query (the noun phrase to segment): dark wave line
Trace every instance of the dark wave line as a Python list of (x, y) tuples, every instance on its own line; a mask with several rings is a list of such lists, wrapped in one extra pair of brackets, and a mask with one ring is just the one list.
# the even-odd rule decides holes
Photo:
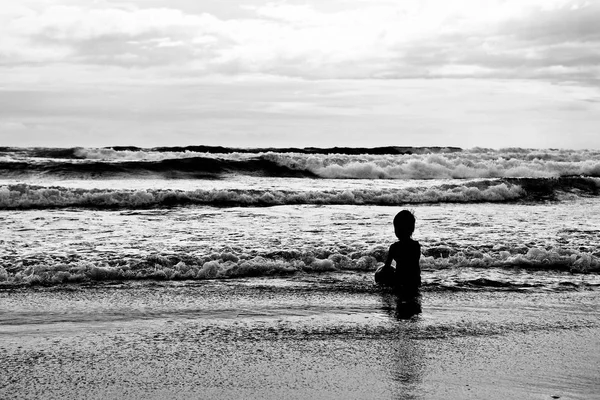
[(38, 147), (28, 148), (6, 147), (0, 147), (0, 155), (5, 154), (19, 155), (23, 157), (42, 158), (69, 159), (81, 159), (82, 157), (78, 156), (77, 151), (82, 147), (64, 148), (52, 148)]
[(580, 195), (595, 196), (600, 195), (600, 180), (581, 176), (564, 176), (555, 178), (504, 178), (503, 181), (512, 184), (520, 186), (526, 193), (522, 200), (535, 201), (540, 201), (547, 200), (551, 201), (556, 200), (561, 193), (572, 193)]
[[(146, 150), (161, 152), (184, 152), (188, 151), (214, 153), (263, 153), (268, 152), (281, 153), (320, 154), (336, 154), (359, 155), (365, 154), (370, 155), (392, 155), (415, 154), (429, 153), (456, 152), (462, 151), (462, 149), (457, 147), (424, 147), (402, 146), (362, 147), (330, 147), (326, 148), (314, 147), (297, 148), (293, 147), (283, 148), (251, 148), (247, 149), (239, 148), (232, 148), (217, 146), (188, 146), (184, 147), (157, 147), (150, 149), (144, 149), (138, 148), (137, 150)], [(135, 148), (110, 147), (114, 150), (136, 150)]]
[(153, 175), (171, 179), (217, 179), (226, 173), (242, 173), (253, 176), (278, 177), (302, 177), (317, 178), (315, 174), (307, 170), (289, 168), (261, 157), (248, 160), (226, 160), (213, 158), (193, 157), (194, 158), (169, 159), (158, 161), (134, 161), (112, 162), (95, 161), (77, 162), (59, 162), (55, 161), (40, 163), (14, 162), (0, 162), (0, 174), (8, 176), (36, 174), (66, 177), (87, 177), (94, 178), (129, 177), (142, 177), (146, 175)]
[[(275, 153), (323, 154), (368, 155), (393, 155), (459, 152), (463, 150), (458, 147), (441, 147), (437, 146), (429, 147), (397, 146), (365, 147), (331, 147), (325, 148), (315, 147), (295, 148), (297, 147), (275, 148), (271, 147), (265, 148), (241, 148), (217, 146), (194, 145), (190, 146), (158, 147), (148, 148), (133, 146), (112, 146), (103, 148), (118, 151), (132, 151), (165, 153), (170, 152), (194, 152), (214, 154), (225, 154), (238, 153), (249, 154), (270, 152)], [(42, 147), (28, 148), (0, 147), (0, 154), (8, 153), (37, 158), (72, 159), (84, 159), (80, 154), (81, 147), (65, 148), (50, 148)]]

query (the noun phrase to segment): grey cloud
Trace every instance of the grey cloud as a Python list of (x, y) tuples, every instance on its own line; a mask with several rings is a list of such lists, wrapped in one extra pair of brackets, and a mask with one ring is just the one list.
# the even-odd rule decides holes
[(575, 10), (563, 9), (548, 11), (539, 11), (520, 19), (501, 24), (490, 32), (477, 32), (444, 34), (428, 40), (396, 47), (397, 56), (394, 67), (388, 72), (388, 76), (403, 76), (407, 70), (413, 69), (420, 72), (422, 76), (435, 76), (435, 71), (444, 66), (454, 65), (473, 66), (482, 68), (481, 75), (506, 78), (539, 78), (592, 80), (599, 78), (597, 68), (600, 63), (600, 4)]
[(70, 58), (74, 61), (89, 64), (129, 66), (153, 66), (179, 64), (198, 59), (212, 59), (214, 43), (220, 39), (206, 40), (202, 42), (196, 42), (191, 34), (179, 32), (150, 31), (135, 35), (122, 33), (104, 34), (88, 38), (57, 38), (45, 31), (30, 38), (38, 44), (59, 45), (68, 47), (72, 53)]
[(596, 2), (592, 2), (582, 7), (574, 9), (569, 5), (553, 10), (539, 11), (524, 18), (510, 20), (500, 26), (499, 31), (524, 41), (528, 41), (541, 44), (547, 44), (567, 42), (585, 42), (592, 41), (596, 42), (600, 41), (600, 3)]
[[(61, 53), (53, 61), (38, 56), (38, 62), (59, 62), (125, 66), (154, 66), (180, 64), (192, 60), (210, 59), (214, 56), (214, 48), (228, 39), (220, 32), (223, 22), (209, 14), (188, 15), (174, 9), (153, 9), (131, 10), (109, 9), (89, 10), (73, 7), (63, 7), (21, 18), (13, 19), (6, 30), (27, 46), (29, 57), (21, 55), (18, 49), (12, 49), (11, 54), (3, 54), (0, 47), (0, 61), (14, 65), (25, 64), (36, 60), (36, 49), (62, 49)], [(61, 12), (65, 12), (65, 17), (61, 19)]]
[(191, 60), (194, 56), (194, 50), (188, 46), (166, 47), (158, 47), (155, 42), (151, 42), (146, 40), (130, 41), (126, 40), (122, 37), (103, 37), (84, 41), (72, 44), (77, 58), (86, 63), (99, 64), (106, 64), (130, 66), (158, 65), (175, 64)]

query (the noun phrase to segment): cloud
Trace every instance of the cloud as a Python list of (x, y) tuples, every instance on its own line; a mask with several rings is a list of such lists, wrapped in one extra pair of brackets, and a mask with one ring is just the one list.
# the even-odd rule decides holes
[(578, 42), (600, 41), (600, 3), (596, 2), (582, 2), (574, 1), (550, 10), (544, 10), (540, 8), (523, 18), (510, 19), (501, 25), (501, 30), (510, 33), (519, 39), (529, 41), (534, 43), (551, 45), (555, 43)]
[(600, 4), (574, 0), (521, 1), (507, 0), (408, 1), (404, 2), (348, 0), (344, 2), (325, 1), (312, 4), (269, 3), (247, 6), (233, 18), (225, 18), (205, 12), (195, 12), (166, 7), (140, 8), (138, 3), (117, 7), (109, 2), (101, 2), (93, 8), (76, 5), (55, 5), (44, 6), (44, 2), (26, 1), (27, 6), (6, 8), (0, 29), (0, 63), (9, 66), (56, 63), (85, 66), (109, 66), (166, 70), (180, 76), (260, 74), (316, 79), (333, 78), (482, 77), (569, 79), (587, 80), (600, 78), (599, 64), (600, 58)]
[[(12, 42), (6, 40), (0, 43), (0, 53), (11, 60), (14, 64), (23, 63), (54, 61), (89, 64), (105, 64), (129, 66), (152, 66), (168, 64), (178, 64), (204, 57), (219, 40), (220, 21), (209, 14), (189, 15), (175, 9), (145, 9), (127, 10), (110, 8), (106, 9), (85, 9), (73, 6), (51, 6), (40, 12), (27, 12), (13, 19), (3, 28), (4, 38), (12, 38)], [(54, 49), (54, 57), (48, 57), (39, 49)]]

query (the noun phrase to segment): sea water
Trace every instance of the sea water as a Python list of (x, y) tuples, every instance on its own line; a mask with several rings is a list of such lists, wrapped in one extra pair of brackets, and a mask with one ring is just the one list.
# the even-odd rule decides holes
[(371, 272), (385, 260), (387, 249), (395, 240), (391, 220), (404, 207), (414, 212), (418, 223), (413, 237), (421, 243), (424, 286), (505, 285), (551, 286), (562, 285), (597, 285), (600, 266), (600, 153), (588, 151), (506, 149), (500, 150), (415, 149), (409, 154), (373, 154), (375, 149), (364, 149), (364, 154), (322, 154), (316, 150), (300, 152), (255, 151), (199, 152), (168, 149), (3, 149), (0, 158), (0, 285), (60, 284), (117, 280), (194, 280), (321, 273), (334, 271)]

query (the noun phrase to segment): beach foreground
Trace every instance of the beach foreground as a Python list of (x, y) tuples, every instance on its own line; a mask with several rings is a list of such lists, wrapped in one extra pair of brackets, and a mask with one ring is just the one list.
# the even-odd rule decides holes
[(47, 399), (59, 398), (182, 399), (306, 399), (456, 399), (475, 398), (498, 399), (594, 399), (600, 391), (600, 293), (594, 287), (587, 290), (449, 290), (423, 291), (423, 314), (406, 320), (399, 317), (393, 298), (373, 286), (370, 274), (328, 274), (301, 279), (269, 278), (195, 282), (138, 282), (52, 287), (7, 288), (0, 290), (0, 398)]

